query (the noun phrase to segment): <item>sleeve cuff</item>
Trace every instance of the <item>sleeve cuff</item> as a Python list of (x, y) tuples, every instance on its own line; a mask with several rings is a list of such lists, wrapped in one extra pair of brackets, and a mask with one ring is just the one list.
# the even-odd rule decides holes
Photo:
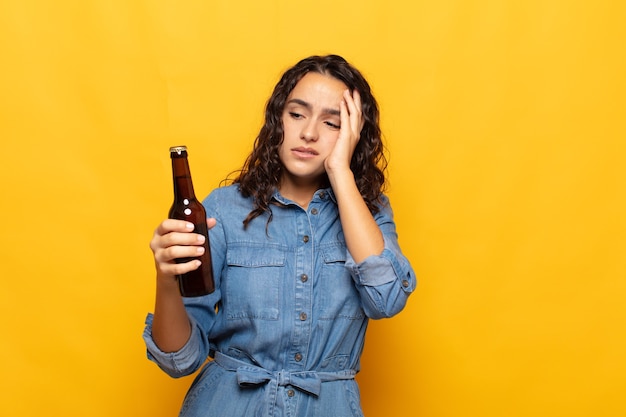
[(147, 355), (150, 360), (154, 362), (169, 375), (173, 377), (179, 377), (187, 375), (195, 370), (199, 348), (199, 332), (198, 328), (192, 320), (191, 325), (191, 334), (189, 339), (185, 345), (177, 351), (173, 352), (164, 352), (157, 346), (152, 337), (152, 330), (153, 314), (149, 313), (146, 318), (143, 338), (147, 348)]
[(358, 265), (349, 254), (345, 265), (351, 272), (357, 284), (373, 287), (381, 286), (395, 281), (399, 281), (403, 290), (407, 293), (411, 293), (415, 289), (417, 282), (413, 273), (409, 265), (403, 266), (397, 256), (389, 249), (386, 247), (380, 255), (374, 255), (370, 256), (360, 263)]

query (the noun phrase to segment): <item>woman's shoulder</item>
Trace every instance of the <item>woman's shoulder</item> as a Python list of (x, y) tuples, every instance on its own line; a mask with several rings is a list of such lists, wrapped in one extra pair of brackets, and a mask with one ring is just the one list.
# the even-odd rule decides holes
[(240, 191), (239, 184), (230, 184), (222, 186), (216, 188), (211, 191), (207, 198), (242, 198)]
[(241, 192), (238, 184), (231, 184), (229, 185), (221, 186), (212, 190), (208, 196), (204, 199), (203, 204), (208, 207), (230, 207), (228, 208), (242, 207), (245, 209), (250, 210), (250, 206), (251, 202), (250, 198), (244, 197)]
[(389, 198), (387, 194), (381, 193), (376, 203), (376, 205), (380, 211), (390, 208), (391, 203)]

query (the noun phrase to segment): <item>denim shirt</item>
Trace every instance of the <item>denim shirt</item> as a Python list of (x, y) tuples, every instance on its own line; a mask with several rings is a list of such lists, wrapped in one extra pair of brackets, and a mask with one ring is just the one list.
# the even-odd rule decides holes
[(276, 192), (271, 206), (272, 218), (268, 224), (268, 214), (255, 218), (245, 230), (242, 222), (253, 207), (252, 199), (241, 196), (237, 184), (216, 189), (203, 201), (208, 216), (216, 218), (217, 224), (209, 233), (216, 288), (215, 292), (203, 297), (183, 299), (193, 328), (187, 344), (176, 352), (162, 352), (151, 338), (152, 315), (148, 314), (144, 335), (149, 357), (170, 376), (179, 377), (196, 372), (211, 357), (190, 388), (180, 414), (186, 416), (216, 415), (225, 416), (362, 416), (358, 391), (353, 378), (358, 373), (368, 319), (391, 317), (401, 311), (416, 285), (414, 272), (399, 247), (391, 208), (385, 196), (375, 219), (384, 236), (384, 251), (357, 264), (348, 252), (339, 217), (335, 196), (330, 188), (317, 191), (306, 210)]

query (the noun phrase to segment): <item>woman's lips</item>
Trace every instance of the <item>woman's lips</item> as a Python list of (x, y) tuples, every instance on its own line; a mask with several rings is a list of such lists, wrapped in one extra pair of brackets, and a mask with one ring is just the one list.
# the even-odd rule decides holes
[(292, 151), (295, 155), (301, 158), (312, 158), (318, 155), (318, 152), (313, 149), (304, 147), (296, 147), (298, 148), (293, 148)]

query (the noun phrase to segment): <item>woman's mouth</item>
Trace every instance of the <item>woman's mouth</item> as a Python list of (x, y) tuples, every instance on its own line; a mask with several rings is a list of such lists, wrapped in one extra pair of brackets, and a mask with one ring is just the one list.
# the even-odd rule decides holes
[(298, 147), (296, 148), (292, 148), (291, 151), (297, 156), (301, 158), (310, 158), (314, 157), (318, 155), (318, 152), (311, 148), (303, 147)]

